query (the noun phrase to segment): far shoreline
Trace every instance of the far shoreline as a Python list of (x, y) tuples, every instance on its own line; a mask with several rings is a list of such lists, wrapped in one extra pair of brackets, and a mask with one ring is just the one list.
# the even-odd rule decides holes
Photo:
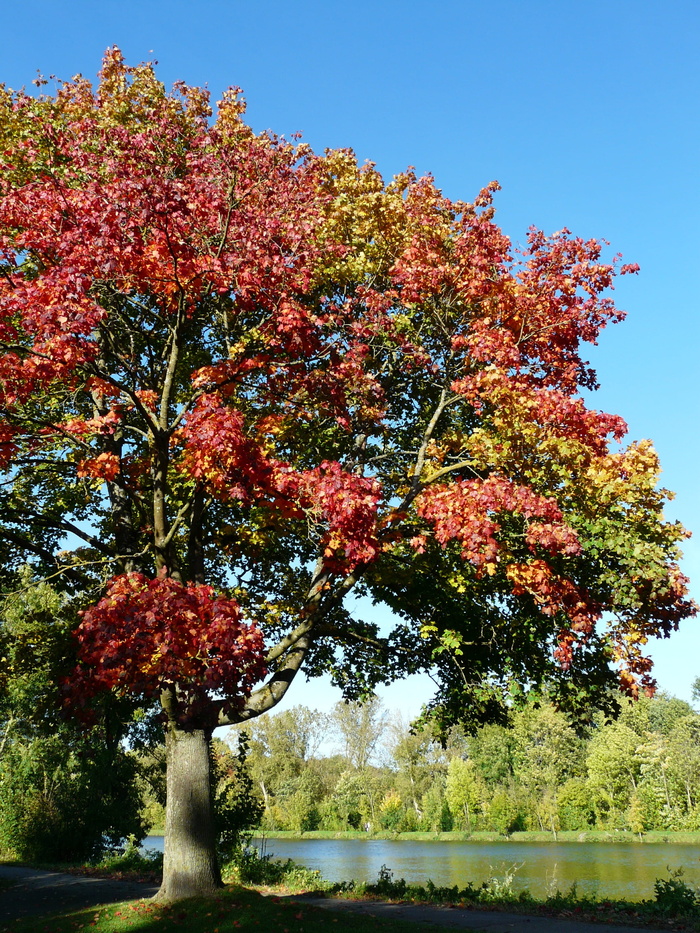
[[(700, 845), (700, 831), (650, 831), (641, 835), (624, 830), (618, 831), (592, 830), (550, 832), (534, 831), (523, 831), (505, 835), (492, 832), (398, 832), (384, 831), (370, 832), (359, 830), (336, 831), (322, 830), (296, 831), (272, 830), (255, 830), (252, 835), (253, 840), (287, 839), (292, 840), (341, 840), (345, 839), (430, 842), (513, 843), (557, 843), (646, 844)], [(146, 837), (164, 837), (164, 831), (152, 829)]]
[(505, 835), (492, 832), (394, 832), (386, 831), (368, 832), (358, 831), (307, 831), (303, 832), (287, 831), (255, 831), (253, 839), (375, 839), (393, 841), (500, 843), (568, 843), (677, 844), (700, 845), (700, 832), (676, 831), (651, 831), (641, 835), (626, 831), (609, 831), (599, 830), (550, 832), (534, 831), (523, 831)]

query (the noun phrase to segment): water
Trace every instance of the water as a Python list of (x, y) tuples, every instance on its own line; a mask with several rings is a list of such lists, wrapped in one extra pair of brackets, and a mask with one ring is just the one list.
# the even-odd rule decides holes
[(145, 837), (141, 845), (141, 850), (154, 850), (162, 853), (164, 850), (164, 836), (160, 835), (150, 835)]
[[(633, 900), (653, 898), (655, 879), (669, 877), (669, 869), (684, 868), (683, 880), (693, 887), (700, 888), (700, 847), (674, 844), (543, 843), (427, 841), (360, 839), (277, 839), (255, 840), (257, 845), (280, 860), (288, 858), (319, 871), (328, 880), (375, 881), (383, 864), (392, 871), (394, 879), (405, 878), (408, 882), (425, 883), (429, 878), (437, 885), (465, 887), (469, 882), (476, 885), (494, 877), (501, 880), (517, 865), (512, 887), (517, 891), (528, 888), (535, 897), (544, 897), (559, 890), (566, 894), (575, 882), (579, 894)], [(144, 846), (162, 849), (162, 837), (147, 837)]]

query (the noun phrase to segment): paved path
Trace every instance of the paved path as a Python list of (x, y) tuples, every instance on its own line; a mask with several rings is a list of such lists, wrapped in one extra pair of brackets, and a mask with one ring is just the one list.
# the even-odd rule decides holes
[[(0, 879), (9, 879), (14, 882), (13, 887), (0, 892), (0, 933), (8, 928), (15, 919), (77, 910), (114, 902), (150, 898), (157, 892), (158, 885), (104, 879), (86, 876), (0, 865)], [(492, 911), (484, 911), (437, 906), (402, 904), (293, 895), (283, 898), (317, 906), (323, 909), (352, 911), (367, 916), (369, 922), (375, 917), (408, 920), (434, 927), (484, 931), (488, 933), (640, 933), (639, 928), (597, 924)], [(645, 933), (668, 933), (668, 931), (653, 931), (646, 928)]]
[[(331, 910), (348, 910), (365, 915), (369, 918), (398, 919), (421, 923), (435, 927), (480, 931), (488, 933), (641, 933), (640, 928), (636, 927), (592, 923), (495, 911), (489, 911), (433, 905), (405, 904), (394, 904), (386, 902), (356, 901), (339, 898), (324, 898), (301, 896), (290, 896), (290, 900), (297, 900)], [(645, 933), (667, 933), (669, 932), (644, 928)]]
[(6, 929), (8, 923), (18, 918), (66, 912), (118, 901), (148, 898), (154, 895), (158, 889), (157, 885), (103, 879), (86, 876), (0, 865), (0, 878), (14, 881), (13, 887), (0, 892), (0, 931)]

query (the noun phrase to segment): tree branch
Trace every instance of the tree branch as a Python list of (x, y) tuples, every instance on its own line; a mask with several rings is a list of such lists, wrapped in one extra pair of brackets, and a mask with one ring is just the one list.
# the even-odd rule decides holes
[(362, 571), (357, 569), (343, 579), (333, 592), (327, 593), (332, 573), (325, 565), (323, 558), (319, 558), (307, 597), (304, 613), (305, 618), (297, 628), (271, 649), (267, 656), (268, 661), (284, 658), (283, 662), (264, 686), (253, 692), (240, 712), (229, 717), (220, 712), (218, 725), (231, 725), (253, 719), (277, 705), (286, 693), (303, 663), (316, 635), (316, 624), (329, 610), (340, 602), (356, 583)]
[[(2, 527), (0, 533), (3, 538), (12, 542), (22, 549), (32, 552), (49, 564), (57, 565), (56, 555), (33, 540), (22, 535), (6, 527)], [(69, 566), (65, 568), (61, 568), (59, 572), (64, 574), (76, 583), (84, 583), (84, 578)]]

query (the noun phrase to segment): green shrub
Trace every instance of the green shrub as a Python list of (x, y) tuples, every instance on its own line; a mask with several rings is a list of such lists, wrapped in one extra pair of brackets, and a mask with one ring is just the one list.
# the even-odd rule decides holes
[(246, 847), (224, 866), (224, 876), (227, 881), (235, 881), (243, 884), (266, 885), (280, 885), (294, 892), (307, 891), (325, 891), (331, 888), (330, 883), (324, 880), (319, 871), (307, 868), (289, 859), (285, 861), (277, 860), (268, 854), (262, 854), (254, 847)]
[(669, 869), (670, 879), (657, 879), (654, 886), (655, 892), (655, 906), (663, 914), (667, 916), (685, 916), (694, 914), (700, 910), (700, 900), (696, 891), (686, 884), (682, 879), (683, 869), (679, 868), (675, 870)]
[(152, 849), (141, 851), (135, 838), (131, 837), (123, 851), (105, 855), (94, 867), (112, 873), (137, 873), (142, 874), (161, 873), (163, 865), (163, 853)]
[(77, 604), (44, 582), (34, 582), (31, 568), (19, 570), (16, 591), (0, 599), (0, 848), (25, 861), (87, 861), (132, 834), (138, 837), (144, 835), (141, 794), (135, 783), (139, 765), (133, 755), (125, 751), (122, 742), (129, 734), (131, 740), (156, 727), (153, 717), (145, 711), (137, 713), (131, 703), (105, 695), (81, 711), (85, 722), (71, 721), (62, 712), (62, 683), (73, 667), (75, 644), (72, 632), (77, 622)]

